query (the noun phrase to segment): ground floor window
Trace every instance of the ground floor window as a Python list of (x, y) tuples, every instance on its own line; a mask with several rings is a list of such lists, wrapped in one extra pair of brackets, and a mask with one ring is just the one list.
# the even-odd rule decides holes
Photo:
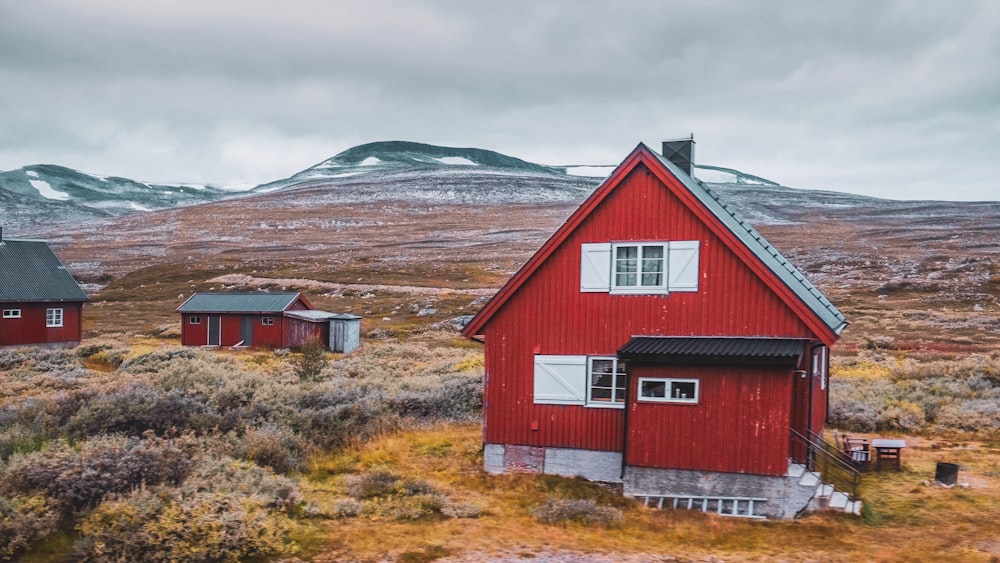
[(50, 308), (46, 310), (46, 327), (63, 327), (63, 308)]
[(4, 309), (2, 313), (2, 318), (8, 319), (12, 319), (21, 318), (21, 309)]
[(587, 404), (593, 406), (616, 407), (623, 407), (625, 399), (625, 375), (626, 363), (614, 357), (590, 357), (588, 364), (588, 391)]
[(201, 324), (201, 317), (199, 316), (190, 316), (189, 319), (189, 324), (196, 325)]
[(267, 326), (273, 326), (274, 324), (274, 317), (262, 317), (262, 325)]
[(638, 382), (638, 400), (643, 401), (679, 403), (698, 403), (699, 397), (699, 380), (695, 379), (651, 378), (640, 378)]

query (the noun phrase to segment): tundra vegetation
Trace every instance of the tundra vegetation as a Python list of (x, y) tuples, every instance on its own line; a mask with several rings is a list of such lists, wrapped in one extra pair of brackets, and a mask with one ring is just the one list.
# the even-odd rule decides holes
[[(683, 511), (657, 511), (640, 507), (612, 487), (554, 476), (483, 474), (480, 428), (483, 364), (480, 346), (460, 338), (445, 319), (473, 312), (483, 300), (457, 292), (431, 298), (368, 290), (315, 296), (318, 308), (353, 311), (366, 316), (363, 348), (349, 356), (264, 350), (209, 350), (179, 347), (170, 306), (151, 300), (149, 326), (131, 326), (129, 334), (113, 334), (121, 318), (139, 319), (135, 291), (116, 282), (89, 306), (87, 339), (76, 350), (0, 349), (0, 559), (45, 562), (80, 561), (377, 560), (422, 561), (489, 554), (513, 558), (584, 552), (614, 560), (703, 559), (712, 556), (728, 560), (924, 560), (987, 561), (1000, 556), (1000, 525), (994, 516), (1000, 499), (1000, 365), (993, 324), (983, 334), (954, 323), (992, 322), (991, 312), (956, 313), (967, 304), (949, 303), (926, 314), (923, 300), (885, 302), (861, 292), (834, 297), (855, 322), (832, 356), (831, 426), (842, 433), (906, 437), (902, 472), (867, 476), (862, 483), (863, 518), (817, 513), (792, 522), (751, 522)], [(937, 461), (959, 463), (961, 487), (946, 489), (929, 485)], [(156, 286), (173, 297), (186, 290), (186, 281)], [(471, 276), (458, 269), (448, 275), (460, 280)], [(433, 306), (437, 315), (419, 315)]]

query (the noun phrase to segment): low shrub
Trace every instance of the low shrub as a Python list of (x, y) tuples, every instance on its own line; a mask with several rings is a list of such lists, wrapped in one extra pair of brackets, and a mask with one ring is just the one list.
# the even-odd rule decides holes
[(15, 560), (22, 554), (30, 548), (33, 543), (49, 534), (55, 527), (59, 518), (59, 514), (49, 506), (45, 498), (39, 495), (27, 497), (15, 495), (9, 498), (0, 497), (0, 560), (5, 561)]
[(304, 469), (304, 449), (299, 440), (274, 424), (267, 424), (257, 428), (248, 430), (241, 441), (243, 457), (261, 466), (267, 467), (278, 473), (288, 473)]
[(380, 471), (356, 475), (348, 475), (346, 478), (346, 493), (350, 496), (356, 499), (367, 499), (398, 494), (399, 477), (388, 472)]
[(547, 524), (563, 524), (574, 522), (587, 525), (613, 526), (623, 521), (623, 513), (617, 508), (597, 505), (594, 501), (589, 499), (577, 500), (565, 500), (549, 499), (532, 511), (532, 515), (537, 521)]
[(100, 505), (76, 526), (82, 538), (75, 547), (75, 554), (82, 561), (233, 562), (288, 553), (290, 547), (284, 542), (290, 527), (287, 517), (272, 511), (259, 501), (235, 492), (226, 493), (205, 491), (188, 494), (140, 489)]
[(66, 514), (95, 506), (107, 495), (126, 492), (143, 485), (153, 485), (163, 483), (178, 484), (186, 477), (193, 463), (188, 455), (169, 441), (157, 438), (126, 438), (121, 435), (95, 438), (82, 442), (78, 450), (61, 441), (54, 443), (48, 448), (25, 455), (16, 455), (9, 461), (0, 481), (0, 494), (11, 494), (20, 492), (43, 493), (58, 503)]
[(193, 494), (209, 492), (223, 494), (234, 494), (251, 499), (265, 507), (294, 513), (299, 507), (302, 500), (301, 492), (298, 482), (252, 463), (238, 460), (224, 456), (206, 456), (195, 467), (179, 488), (181, 494)]

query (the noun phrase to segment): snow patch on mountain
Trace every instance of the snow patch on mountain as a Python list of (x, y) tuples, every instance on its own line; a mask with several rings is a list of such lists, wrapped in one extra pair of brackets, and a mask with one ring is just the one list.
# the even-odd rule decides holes
[(56, 190), (46, 181), (39, 179), (32, 179), (28, 181), (39, 193), (43, 198), (61, 201), (66, 201), (70, 199), (69, 194)]
[(435, 159), (444, 164), (449, 165), (472, 166), (478, 166), (478, 163), (472, 161), (467, 158), (458, 156), (452, 156), (448, 157), (442, 157)]
[(371, 156), (364, 159), (359, 165), (362, 166), (371, 166), (380, 164), (383, 160), (373, 156)]

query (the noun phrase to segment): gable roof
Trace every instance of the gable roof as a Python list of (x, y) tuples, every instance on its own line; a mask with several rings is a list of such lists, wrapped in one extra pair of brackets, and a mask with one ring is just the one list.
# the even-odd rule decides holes
[(690, 176), (641, 142), (630, 154), (483, 308), (462, 332), (467, 338), (478, 335), (487, 322), (569, 236), (637, 166), (643, 165), (665, 185), (674, 186), (676, 195), (734, 252), (760, 277), (769, 285), (788, 306), (828, 344), (832, 344), (848, 324), (844, 315), (755, 229), (742, 219), (711, 190), (699, 181)]
[(87, 295), (44, 241), (13, 239), (1, 239), (0, 244), (0, 302), (83, 302), (88, 300)]
[(312, 307), (299, 292), (225, 292), (223, 293), (195, 293), (176, 310), (182, 313), (282, 313), (298, 299), (302, 299), (307, 307)]

